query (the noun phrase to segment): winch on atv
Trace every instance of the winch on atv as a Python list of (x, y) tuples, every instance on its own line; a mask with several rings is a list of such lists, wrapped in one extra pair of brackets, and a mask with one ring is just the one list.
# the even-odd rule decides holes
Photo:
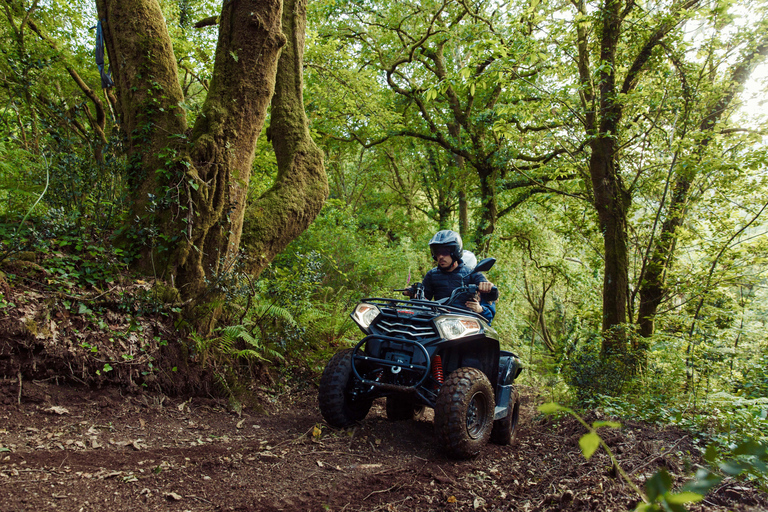
[[(366, 336), (353, 348), (341, 350), (327, 364), (320, 381), (319, 402), (322, 415), (331, 426), (344, 428), (366, 417), (374, 399), (386, 397), (386, 416), (392, 420), (412, 419), (427, 407), (433, 408), (436, 437), (449, 456), (463, 459), (476, 456), (489, 439), (500, 444), (510, 444), (515, 436), (519, 413), (519, 394), (512, 383), (522, 369), (519, 358), (511, 352), (500, 350), (498, 335), (483, 316), (464, 307), (464, 303), (478, 292), (476, 284), (457, 287), (449, 298), (436, 301), (425, 300), (417, 288), (416, 298), (409, 300), (378, 298), (364, 299), (350, 315)], [(471, 273), (486, 271), (494, 265), (495, 259), (489, 258), (481, 261)], [(494, 288), (486, 300), (495, 300), (499, 292)]]

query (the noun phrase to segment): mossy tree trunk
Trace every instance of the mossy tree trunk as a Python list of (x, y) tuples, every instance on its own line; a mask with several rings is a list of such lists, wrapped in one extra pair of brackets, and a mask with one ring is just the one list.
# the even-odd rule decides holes
[(301, 97), (304, 9), (292, 0), (286, 3), (287, 37), (283, 32), (283, 4), (282, 0), (225, 1), (219, 19), (219, 34), (212, 80), (202, 111), (192, 129), (187, 126), (176, 61), (163, 15), (157, 0), (97, 0), (98, 15), (104, 26), (105, 41), (116, 86), (121, 125), (126, 134), (131, 165), (132, 217), (123, 237), (143, 243), (143, 263), (173, 283), (193, 306), (205, 302), (210, 289), (205, 282), (230, 268), (239, 250), (254, 151), (272, 100), (280, 61), (281, 85), (273, 107), (273, 129), (280, 170), (274, 187), (253, 206), (262, 213), (259, 228), (250, 230), (249, 245), (256, 250), (257, 262), (252, 269), (257, 275), (278, 251), (305, 229), (318, 212), (328, 192), (321, 154), (310, 141)]
[(306, 0), (284, 0), (282, 22), (287, 41), (280, 56), (274, 96), (272, 100), (270, 132), (278, 166), (278, 175), (273, 186), (248, 208), (244, 237), (244, 247), (252, 256), (249, 267), (251, 272), (258, 275), (268, 263), (309, 225), (320, 211), (329, 192), (323, 161), (323, 154), (310, 137), (307, 120), (303, 104), (303, 73), (302, 69), (306, 23)]

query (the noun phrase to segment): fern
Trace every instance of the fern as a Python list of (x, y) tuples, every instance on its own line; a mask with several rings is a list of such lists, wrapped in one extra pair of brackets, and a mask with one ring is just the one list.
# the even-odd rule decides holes
[(292, 326), (298, 325), (290, 311), (286, 308), (277, 305), (273, 303), (265, 304), (261, 303), (253, 308), (254, 314), (260, 320), (266, 319), (281, 320)]
[[(236, 358), (244, 358), (250, 360), (257, 359), (263, 361), (269, 361), (269, 358), (284, 360), (283, 355), (265, 345), (260, 338), (252, 331), (248, 328), (254, 326), (253, 322), (248, 321), (243, 324), (234, 325), (221, 328), (218, 330), (223, 334), (219, 338), (219, 348), (224, 354), (233, 356)], [(239, 340), (243, 342), (248, 346), (243, 349), (236, 348), (236, 344)]]

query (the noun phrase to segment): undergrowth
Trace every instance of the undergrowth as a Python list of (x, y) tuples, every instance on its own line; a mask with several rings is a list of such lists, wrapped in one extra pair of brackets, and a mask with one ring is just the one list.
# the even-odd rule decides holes
[(687, 504), (702, 501), (705, 494), (719, 484), (723, 479), (722, 474), (734, 477), (743, 477), (756, 481), (763, 490), (768, 489), (768, 443), (748, 440), (736, 445), (731, 445), (727, 450), (719, 451), (715, 445), (708, 445), (703, 457), (712, 470), (701, 468), (696, 472), (695, 476), (678, 489), (674, 489), (672, 478), (665, 469), (659, 470), (645, 481), (645, 493), (624, 470), (612, 451), (599, 434), (600, 429), (609, 428), (620, 428), (621, 424), (614, 421), (595, 421), (590, 425), (574, 410), (555, 403), (547, 403), (539, 406), (539, 411), (544, 414), (558, 415), (569, 414), (582, 424), (587, 432), (580, 437), (579, 445), (584, 457), (588, 460), (600, 447), (607, 453), (616, 472), (641, 500), (634, 512), (685, 512)]

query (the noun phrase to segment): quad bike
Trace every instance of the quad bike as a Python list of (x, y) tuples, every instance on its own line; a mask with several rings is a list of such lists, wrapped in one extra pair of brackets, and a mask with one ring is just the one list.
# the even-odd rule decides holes
[[(426, 301), (418, 283), (415, 297), (410, 300), (379, 298), (364, 299), (350, 315), (366, 335), (356, 346), (336, 353), (326, 366), (320, 381), (319, 404), (323, 418), (333, 427), (345, 428), (365, 418), (374, 399), (385, 397), (387, 418), (395, 421), (416, 418), (427, 407), (434, 408), (434, 426), (437, 440), (450, 457), (469, 458), (476, 456), (489, 439), (498, 444), (510, 444), (515, 437), (519, 414), (519, 395), (513, 383), (523, 368), (516, 354), (500, 350), (497, 333), (481, 315), (464, 307), (464, 303), (478, 292), (477, 285), (469, 284), (457, 287), (449, 298), (436, 301)], [(486, 271), (494, 265), (495, 259), (489, 258), (481, 261), (471, 273)], [(494, 288), (485, 298), (494, 301), (499, 292)]]

